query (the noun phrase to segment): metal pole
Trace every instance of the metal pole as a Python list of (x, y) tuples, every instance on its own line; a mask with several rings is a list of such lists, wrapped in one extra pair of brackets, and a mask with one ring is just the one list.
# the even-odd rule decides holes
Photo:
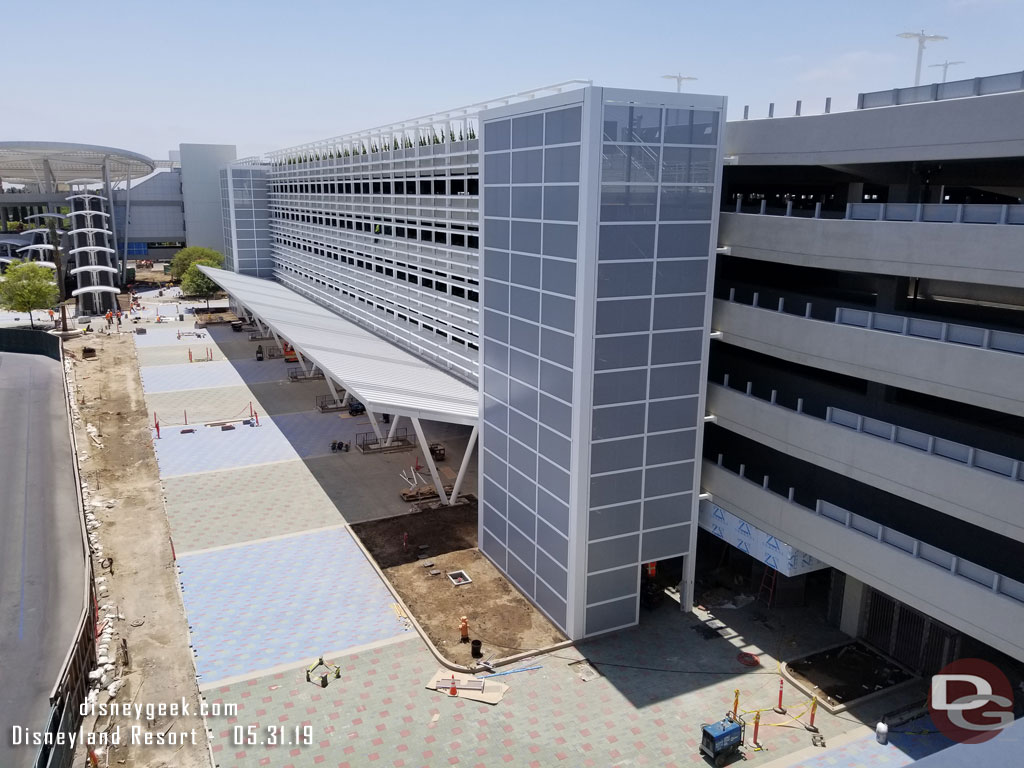
[(922, 65), (923, 55), (925, 47), (925, 38), (922, 32), (922, 35), (918, 37), (918, 49), (915, 74), (915, 87), (920, 85), (920, 78)]

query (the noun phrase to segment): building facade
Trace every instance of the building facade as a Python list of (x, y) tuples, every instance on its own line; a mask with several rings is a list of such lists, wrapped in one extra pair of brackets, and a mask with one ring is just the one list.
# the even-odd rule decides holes
[(635, 624), (640, 611), (641, 563), (690, 556), (696, 536), (697, 467), (703, 411), (710, 281), (720, 164), (718, 148), (725, 101), (719, 97), (589, 88), (482, 112), (484, 249), (480, 547), (569, 637), (583, 637)]
[[(829, 619), (917, 670), (932, 671), (945, 660), (983, 646), (1024, 660), (1024, 642), (1015, 630), (1024, 620), (1024, 470), (1024, 265), (1024, 139), (1024, 85), (1019, 74), (889, 94), (865, 94), (858, 111), (724, 124), (722, 98), (575, 87), (455, 111), (272, 153), (258, 171), (266, 174), (272, 276), (291, 288), (480, 389), (480, 548), (538, 606), (574, 639), (637, 623), (645, 563), (673, 564), (688, 608), (701, 544), (729, 542), (753, 586), (806, 599), (819, 587)], [(256, 195), (249, 216), (237, 216), (238, 202), (225, 201), (227, 234), (245, 240), (228, 219), (259, 221)]]
[(912, 669), (931, 673), (956, 654), (970, 655), (979, 642), (1024, 659), (1024, 517), (1024, 385), (1024, 199), (1024, 94), (1020, 72), (1008, 93), (988, 92), (1007, 76), (861, 96), (861, 105), (882, 104), (845, 113), (730, 123), (726, 131), (724, 185), (715, 289), (708, 409), (715, 419), (706, 432), (702, 486), (712, 496), (701, 519), (711, 529), (713, 506), (832, 567), (829, 611), (847, 632), (867, 639)]

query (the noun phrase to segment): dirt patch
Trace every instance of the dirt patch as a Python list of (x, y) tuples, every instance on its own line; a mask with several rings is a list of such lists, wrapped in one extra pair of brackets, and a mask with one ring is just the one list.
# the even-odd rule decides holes
[(417, 555), (424, 552), (434, 556), (453, 551), (477, 547), (477, 511), (475, 505), (467, 505), (355, 524), (351, 527), (383, 570), (417, 560)]
[[(93, 558), (94, 569), (110, 593), (99, 601), (116, 605), (114, 644), (127, 641), (129, 664), (119, 658), (117, 676), (125, 683), (113, 699), (118, 703), (155, 704), (188, 701), (192, 716), (158, 717), (153, 724), (131, 718), (85, 718), (84, 731), (100, 732), (120, 725), (122, 736), (134, 725), (148, 732), (195, 730), (195, 743), (169, 747), (124, 744), (110, 749), (109, 765), (196, 768), (210, 764), (205, 726), (199, 712), (199, 698), (183, 608), (178, 590), (161, 487), (131, 334), (93, 334), (64, 343), (71, 365), (70, 381), (78, 415), (75, 428), (87, 505), (101, 523), (96, 532), (103, 547), (103, 559)], [(82, 360), (83, 346), (95, 348), (96, 358)], [(109, 697), (102, 691), (97, 703), (106, 703)]]
[(809, 691), (817, 689), (830, 705), (849, 704), (857, 699), (913, 679), (911, 675), (893, 662), (859, 642), (855, 642), (809, 655), (788, 663), (787, 667), (794, 678)]
[[(442, 509), (353, 525), (354, 530), (441, 654), (454, 663), (472, 665), (471, 646), (460, 641), (460, 616), (469, 617), (470, 638), (481, 640), (484, 657), (499, 659), (527, 650), (540, 649), (565, 640), (565, 636), (509, 582), (477, 548), (477, 512), (474, 504), (452, 509)], [(456, 587), (447, 577), (447, 572), (464, 570), (473, 582)]]

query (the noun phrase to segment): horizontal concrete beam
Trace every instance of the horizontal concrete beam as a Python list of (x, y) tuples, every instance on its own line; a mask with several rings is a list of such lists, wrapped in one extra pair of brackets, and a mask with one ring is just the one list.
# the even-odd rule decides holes
[(820, 219), (723, 212), (720, 216), (719, 248), (729, 248), (733, 256), (809, 267), (866, 273), (937, 279), (967, 283), (1024, 288), (1024, 226), (1013, 225)]
[(965, 464), (790, 410), (717, 384), (708, 384), (707, 409), (716, 415), (719, 426), (798, 459), (808, 462), (903, 498), (1019, 541), (1024, 541), (1024, 484)]
[(867, 584), (1019, 660), (1024, 662), (1024, 636), (1017, 629), (1024, 624), (1024, 605), (929, 563), (816, 514), (754, 484), (706, 460), (703, 464), (702, 485), (713, 494), (717, 504), (750, 523)]
[(1024, 417), (1024, 356), (820, 321), (716, 299), (714, 303), (712, 327), (723, 332), (725, 342), (808, 366), (815, 367)]

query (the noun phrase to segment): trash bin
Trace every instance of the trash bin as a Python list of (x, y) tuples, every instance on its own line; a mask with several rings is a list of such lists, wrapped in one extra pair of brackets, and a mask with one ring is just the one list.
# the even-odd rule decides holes
[(264, 350), (261, 344), (257, 346), (256, 353), (256, 361), (264, 361)]

